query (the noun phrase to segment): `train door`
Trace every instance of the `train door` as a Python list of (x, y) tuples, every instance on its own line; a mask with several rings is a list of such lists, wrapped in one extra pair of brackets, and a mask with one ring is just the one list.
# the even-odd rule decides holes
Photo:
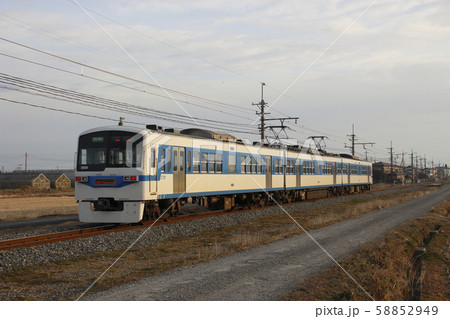
[(266, 188), (272, 188), (272, 158), (271, 156), (267, 156), (265, 157), (266, 165)]
[(301, 172), (302, 168), (300, 160), (296, 160), (296, 186), (299, 187), (301, 186)]
[(186, 178), (185, 155), (185, 147), (173, 147), (173, 193), (184, 193), (186, 189)]
[(334, 166), (332, 166), (333, 172), (333, 184), (336, 185), (336, 176), (337, 168), (337, 164), (335, 161), (332, 165)]
[(348, 180), (348, 184), (350, 184), (351, 180), (351, 165), (349, 164), (344, 164), (347, 165)]
[(149, 184), (150, 190), (150, 194), (154, 196), (157, 192), (157, 167), (156, 163), (157, 163), (156, 155), (156, 151), (155, 147), (152, 147), (150, 151), (151, 152), (150, 159), (150, 166), (149, 170), (150, 180)]

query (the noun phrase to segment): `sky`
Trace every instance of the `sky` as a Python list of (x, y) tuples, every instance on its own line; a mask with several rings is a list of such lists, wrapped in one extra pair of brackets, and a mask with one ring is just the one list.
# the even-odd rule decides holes
[[(52, 1), (2, 0), (0, 8), (0, 170), (24, 169), (26, 152), (28, 169), (72, 168), (78, 135), (83, 131), (97, 126), (116, 125), (120, 117), (124, 117), (126, 125), (142, 127), (147, 123), (173, 128), (196, 127), (198, 122), (218, 131), (225, 131), (242, 139), (258, 140), (257, 104), (261, 99), (261, 82), (265, 82), (263, 99), (269, 106), (268, 117), (299, 117), (298, 123), (286, 121), (288, 136), (302, 144), (311, 135), (326, 135), (327, 151), (335, 153), (349, 152), (349, 135), (354, 124), (357, 143), (374, 142), (373, 146), (366, 145), (368, 158), (374, 161), (388, 161), (391, 141), (397, 164), (404, 160), (409, 165), (411, 152), (427, 160), (427, 166), (450, 163), (449, 139), (450, 99), (450, 1), (380, 0), (215, 1), (147, 0), (116, 1), (56, 0)], [(48, 95), (49, 88), (89, 95), (89, 99), (109, 99), (109, 103), (127, 103), (127, 110), (100, 109), (60, 95)], [(154, 115), (130, 113), (130, 104), (143, 110), (152, 109)], [(365, 158), (364, 146), (356, 145), (356, 155)]]

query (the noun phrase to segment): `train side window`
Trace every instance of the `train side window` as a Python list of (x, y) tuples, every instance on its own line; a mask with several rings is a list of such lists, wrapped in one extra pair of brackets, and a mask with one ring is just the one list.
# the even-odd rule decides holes
[(177, 150), (175, 150), (173, 151), (174, 155), (174, 165), (173, 169), (174, 171), (178, 171), (178, 162), (177, 164), (178, 160), (177, 162), (178, 157), (178, 153)]
[(222, 173), (223, 169), (223, 162), (222, 155), (223, 154), (220, 153), (216, 154), (216, 158), (217, 162), (216, 163), (216, 167), (217, 173)]
[(187, 169), (185, 169), (189, 172), (191, 171), (192, 167), (192, 153), (193, 152), (189, 151), (187, 153)]
[(215, 154), (213, 153), (208, 153), (208, 172), (211, 173), (215, 173)]
[(257, 163), (256, 158), (252, 157), (251, 156), (252, 166), (252, 173), (255, 174), (257, 173)]
[(251, 173), (251, 160), (250, 156), (246, 156), (246, 173), (249, 174)]
[(229, 154), (228, 159), (228, 173), (236, 173), (236, 155), (234, 154)]
[(166, 170), (169, 174), (171, 171), (171, 165), (172, 167), (171, 158), (171, 153), (170, 149), (167, 149), (166, 154), (166, 163), (167, 165)]
[(151, 149), (151, 167), (154, 168), (155, 168), (156, 164), (156, 156), (155, 149), (153, 146)]
[(201, 154), (201, 173), (207, 173), (208, 155), (207, 153), (203, 152)]
[(199, 173), (200, 171), (200, 153), (198, 152), (194, 152), (193, 155), (193, 173)]
[(245, 156), (241, 156), (241, 172), (242, 174), (245, 173), (246, 169), (246, 165), (245, 164), (246, 158)]
[(180, 151), (180, 171), (183, 172), (184, 170), (185, 162), (184, 164), (185, 160), (185, 153), (184, 151)]
[(166, 158), (165, 157), (165, 149), (161, 149), (160, 154), (161, 155), (160, 162), (161, 172), (164, 173), (165, 171)]
[(262, 173), (262, 167), (261, 158), (256, 158), (257, 164), (257, 173), (260, 174)]

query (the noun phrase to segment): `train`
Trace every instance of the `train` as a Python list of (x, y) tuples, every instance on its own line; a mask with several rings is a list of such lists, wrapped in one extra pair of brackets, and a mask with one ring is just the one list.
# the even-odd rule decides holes
[(197, 128), (180, 130), (163, 128), (157, 125), (147, 125), (144, 129), (120, 124), (116, 126), (99, 127), (82, 132), (79, 137), (75, 173), (75, 195), (79, 208), (79, 221), (87, 223), (139, 223), (148, 220), (178, 215), (185, 204), (195, 204), (213, 209), (231, 210), (240, 207), (262, 206), (271, 203), (286, 203), (309, 199), (320, 194), (324, 196), (338, 195), (369, 190), (373, 182), (371, 163), (347, 154), (331, 154), (313, 148), (296, 145), (289, 146), (264, 144), (257, 142), (252, 143), (240, 140), (231, 135)]

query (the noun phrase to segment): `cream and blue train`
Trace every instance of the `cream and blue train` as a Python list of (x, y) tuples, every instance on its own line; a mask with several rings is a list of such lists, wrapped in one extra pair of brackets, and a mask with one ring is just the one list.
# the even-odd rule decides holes
[(370, 188), (372, 181), (372, 164), (350, 156), (325, 154), (303, 147), (279, 147), (245, 143), (231, 136), (198, 129), (176, 130), (166, 130), (153, 125), (143, 129), (121, 126), (100, 127), (86, 131), (80, 135), (77, 155), (75, 196), (79, 204), (79, 218), (81, 222), (110, 223), (135, 223), (148, 219), (156, 218), (162, 214), (175, 215), (185, 203), (193, 203), (219, 209), (231, 209), (236, 206), (264, 205), (269, 202), (287, 202), (309, 198), (320, 192), (327, 194), (340, 194), (362, 191)]

